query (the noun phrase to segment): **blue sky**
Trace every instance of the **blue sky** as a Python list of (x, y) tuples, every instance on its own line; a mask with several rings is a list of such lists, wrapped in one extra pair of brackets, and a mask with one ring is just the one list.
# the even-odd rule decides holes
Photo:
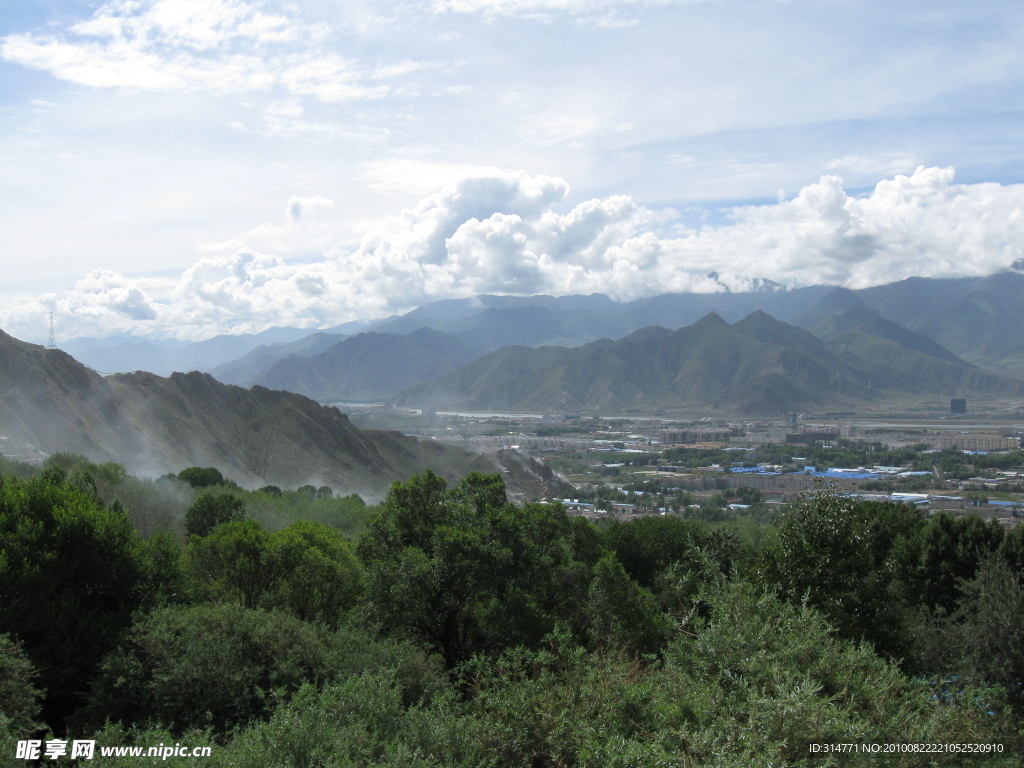
[(1018, 3), (772, 1), (428, 0), (421, 2), (252, 2), (240, 0), (17, 3), (0, 17), (0, 246), (5, 276), (0, 291), (0, 327), (32, 339), (51, 307), (62, 324), (92, 335), (117, 332), (198, 337), (286, 324), (313, 327), (400, 311), (432, 299), (486, 292), (606, 292), (623, 299), (665, 290), (739, 289), (760, 276), (793, 286), (826, 281), (857, 287), (912, 275), (991, 274), (1024, 255), (1024, 6)]

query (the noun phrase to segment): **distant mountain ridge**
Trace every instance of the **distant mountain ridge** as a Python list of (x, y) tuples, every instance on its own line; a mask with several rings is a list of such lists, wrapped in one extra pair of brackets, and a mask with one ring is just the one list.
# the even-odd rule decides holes
[(92, 367), (105, 372), (147, 370), (165, 375), (173, 370), (209, 370), (228, 383), (249, 385), (278, 361), (291, 354), (310, 356), (323, 352), (331, 344), (307, 343), (303, 339), (314, 334), (353, 334), (366, 331), (406, 334), (425, 328), (454, 335), (481, 354), (512, 345), (536, 347), (546, 345), (577, 346), (604, 338), (620, 339), (642, 328), (655, 325), (676, 329), (692, 324), (711, 311), (732, 323), (758, 310), (808, 329), (815, 329), (823, 320), (860, 305), (869, 308), (883, 318), (932, 341), (962, 360), (1003, 374), (1024, 377), (1024, 275), (1016, 268), (989, 277), (944, 279), (911, 278), (886, 285), (853, 291), (824, 285), (783, 291), (777, 285), (746, 293), (667, 294), (618, 303), (605, 295), (543, 296), (506, 296), (486, 295), (433, 302), (401, 316), (366, 323), (354, 322), (323, 330), (275, 328), (254, 335), (224, 336), (193, 344), (132, 339), (79, 339), (60, 343), (61, 347)]
[(479, 352), (466, 344), (457, 336), (421, 327), (408, 335), (370, 331), (337, 342), (318, 354), (309, 356), (293, 355), (278, 361), (254, 379), (254, 384), (274, 389), (282, 389), (303, 394), (321, 402), (335, 402), (343, 400), (388, 398), (411, 385), (452, 372), (479, 356)]
[[(508, 347), (490, 353), (452, 374), (407, 389), (395, 398), (396, 404), (446, 409), (539, 411), (576, 410), (622, 412), (682, 408), (755, 415), (776, 415), (793, 410), (869, 402), (898, 393), (935, 393), (966, 390), (1024, 396), (1024, 381), (979, 371), (927, 339), (895, 326), (865, 308), (846, 316), (847, 328), (838, 320), (829, 320), (836, 335), (828, 343), (810, 332), (757, 311), (731, 325), (714, 312), (678, 331), (652, 326), (618, 340), (606, 339), (575, 348), (549, 347)], [(863, 358), (851, 349), (853, 333), (889, 353), (885, 360)]]
[(259, 377), (279, 361), (289, 357), (299, 357), (316, 355), (345, 339), (346, 335), (323, 332), (317, 332), (288, 343), (258, 346), (239, 358), (223, 363), (208, 370), (213, 376), (224, 383), (248, 386), (257, 381)]

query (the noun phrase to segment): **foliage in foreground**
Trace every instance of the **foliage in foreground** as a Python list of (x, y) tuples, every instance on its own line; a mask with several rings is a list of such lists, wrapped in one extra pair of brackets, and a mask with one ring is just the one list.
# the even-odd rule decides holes
[[(308, 521), (269, 531), (252, 512), (256, 497), (278, 504), (308, 497), (309, 509), (336, 502), (326, 491), (234, 493), (245, 499), (246, 519), (223, 523), (184, 542), (172, 534), (136, 535), (132, 512), (109, 493), (132, 484), (121, 472), (62, 457), (33, 479), (0, 478), (0, 634), (0, 693), (26, 691), (0, 703), (5, 739), (49, 726), (71, 738), (96, 735), (100, 745), (217, 744), (203, 765), (372, 766), (811, 765), (803, 741), (998, 741), (1006, 751), (973, 764), (1012, 765), (1021, 751), (1024, 595), (1024, 528), (1008, 533), (970, 518), (923, 519), (911, 510), (827, 495), (810, 498), (782, 516), (777, 533), (759, 538), (668, 516), (599, 530), (555, 505), (510, 505), (499, 476), (472, 475), (452, 489), (430, 472), (394, 486), (353, 547), (336, 528)], [(877, 765), (962, 765), (960, 756), (884, 755)], [(46, 688), (41, 712), (32, 685)]]
[[(1012, 765), (1017, 758), (1003, 716), (989, 714), (990, 698), (965, 707), (937, 701), (926, 684), (912, 680), (862, 646), (834, 639), (822, 617), (812, 609), (784, 604), (744, 583), (720, 583), (705, 589), (700, 597), (707, 615), (692, 622), (668, 647), (663, 661), (638, 659), (626, 653), (589, 653), (564, 632), (554, 633), (541, 650), (511, 649), (495, 657), (478, 656), (458, 669), (463, 687), (410, 704), (394, 674), (384, 669), (353, 675), (321, 687), (307, 683), (264, 722), (256, 723), (202, 761), (202, 765), (247, 768), (272, 762), (284, 766), (491, 766), (498, 768), (645, 766), (811, 766), (806, 742), (1001, 741), (1007, 751), (980, 764)], [(960, 755), (906, 755), (837, 761), (836, 765), (921, 766), (963, 765)], [(167, 737), (158, 731), (134, 734), (135, 742), (146, 745)], [(180, 738), (198, 744), (204, 736), (195, 733)], [(100, 739), (126, 738), (108, 730)]]

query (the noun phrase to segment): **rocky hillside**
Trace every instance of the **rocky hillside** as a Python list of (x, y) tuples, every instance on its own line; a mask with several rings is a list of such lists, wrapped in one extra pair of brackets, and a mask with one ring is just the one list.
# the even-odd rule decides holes
[(143, 372), (102, 377), (63, 352), (21, 342), (0, 331), (0, 436), (43, 453), (62, 451), (80, 453), (95, 461), (117, 461), (134, 473), (155, 474), (178, 471), (190, 465), (213, 466), (242, 484), (253, 486), (268, 483), (289, 487), (309, 483), (329, 485), (337, 491), (376, 498), (393, 482), (430, 467), (453, 482), (470, 471), (495, 471), (494, 462), (478, 454), (389, 432), (356, 429), (344, 414), (300, 395), (257, 387), (248, 390), (218, 382), (206, 373), (173, 374), (166, 378)]

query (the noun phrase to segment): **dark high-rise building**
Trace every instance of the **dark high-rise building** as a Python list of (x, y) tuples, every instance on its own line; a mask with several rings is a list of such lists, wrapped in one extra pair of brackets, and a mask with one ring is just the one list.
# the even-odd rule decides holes
[(950, 410), (951, 414), (967, 414), (967, 402), (966, 398), (952, 398), (950, 402)]

